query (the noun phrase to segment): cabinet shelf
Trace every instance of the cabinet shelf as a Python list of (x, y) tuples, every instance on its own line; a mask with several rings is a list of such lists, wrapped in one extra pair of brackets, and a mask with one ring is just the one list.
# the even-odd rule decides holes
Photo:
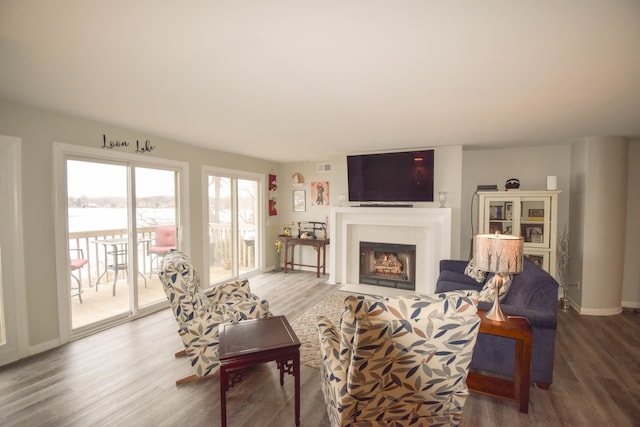
[(495, 233), (521, 235), (524, 239), (524, 254), (555, 277), (556, 265), (557, 209), (559, 191), (534, 191), (500, 192), (490, 191), (492, 192), (479, 192), (479, 233)]

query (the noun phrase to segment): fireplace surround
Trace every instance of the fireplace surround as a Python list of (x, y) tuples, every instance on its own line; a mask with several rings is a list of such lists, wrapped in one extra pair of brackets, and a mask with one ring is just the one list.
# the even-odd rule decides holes
[[(329, 222), (331, 245), (329, 268), (329, 283), (343, 285), (342, 290), (374, 294), (385, 294), (385, 290), (398, 294), (404, 292), (413, 292), (421, 294), (434, 294), (439, 268), (439, 260), (451, 258), (451, 208), (428, 208), (370, 207), (332, 207)], [(415, 282), (415, 291), (405, 291), (374, 285), (360, 283), (359, 270), (360, 241), (384, 242), (416, 245)]]

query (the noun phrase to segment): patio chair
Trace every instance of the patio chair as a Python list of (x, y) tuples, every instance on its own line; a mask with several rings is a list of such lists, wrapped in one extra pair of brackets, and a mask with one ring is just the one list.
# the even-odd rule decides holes
[(228, 322), (236, 323), (244, 320), (271, 317), (268, 302), (251, 293), (248, 280), (236, 280), (216, 286), (204, 292), (200, 288), (199, 278), (187, 255), (177, 250), (171, 250), (165, 256), (159, 276), (174, 315), (178, 324), (178, 331), (185, 349), (176, 353), (176, 357), (187, 355), (194, 374), (179, 380), (175, 384), (180, 384), (211, 376), (217, 373), (220, 363), (218, 358), (219, 344), (219, 325)]
[(327, 317), (321, 316), (317, 325), (321, 350), (321, 383), (331, 426), (445, 426), (458, 425), (461, 419), (463, 406), (468, 395), (466, 379), (481, 320), (477, 315), (477, 291), (459, 291), (425, 296), (408, 296), (388, 298), (369, 296), (348, 296), (338, 330)]
[[(69, 249), (70, 253), (74, 251), (77, 255), (74, 257), (70, 255), (70, 277), (76, 281), (77, 287), (74, 287), (73, 282), (71, 282), (71, 297), (78, 296), (80, 304), (84, 302), (82, 300), (82, 296), (83, 288), (82, 290), (81, 272), (83, 267), (88, 264), (88, 260), (84, 256), (84, 251), (81, 249), (77, 249)], [(73, 272), (77, 270), (78, 272), (78, 277)]]
[(148, 254), (150, 257), (150, 268), (149, 279), (154, 273), (159, 274), (160, 270), (160, 260), (172, 249), (176, 249), (176, 227), (172, 225), (170, 226), (157, 226), (155, 233), (155, 240), (148, 246)]

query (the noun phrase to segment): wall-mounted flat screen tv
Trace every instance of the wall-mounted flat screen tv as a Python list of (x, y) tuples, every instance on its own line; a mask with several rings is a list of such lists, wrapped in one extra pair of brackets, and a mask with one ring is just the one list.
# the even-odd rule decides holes
[(348, 180), (348, 188), (349, 200), (355, 202), (429, 202), (434, 200), (434, 150), (420, 150), (416, 151), (347, 156)]

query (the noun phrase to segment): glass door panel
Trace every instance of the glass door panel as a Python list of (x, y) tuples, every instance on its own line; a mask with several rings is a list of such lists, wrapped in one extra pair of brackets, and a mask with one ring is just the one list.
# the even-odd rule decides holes
[(258, 247), (256, 222), (258, 210), (257, 204), (259, 187), (257, 181), (251, 180), (239, 179), (237, 184), (238, 192), (238, 235), (239, 249), (238, 274), (242, 275), (250, 272), (256, 269), (256, 247)]
[(138, 285), (137, 289), (138, 307), (142, 308), (151, 305), (165, 301), (166, 296), (159, 278), (158, 273), (161, 268), (164, 255), (171, 249), (177, 248), (177, 226), (178, 222), (177, 197), (177, 171), (135, 167), (136, 221), (138, 241), (137, 256)]
[(230, 177), (214, 176), (209, 175), (208, 178), (208, 213), (209, 251), (209, 278), (210, 283), (216, 283), (233, 277), (233, 245), (232, 222), (232, 208), (233, 204), (231, 187), (232, 181)]
[(549, 243), (548, 228), (547, 220), (549, 211), (548, 197), (544, 199), (536, 198), (522, 198), (521, 205), (521, 235), (524, 239), (525, 245), (532, 247), (548, 247)]
[(127, 191), (127, 166), (123, 165), (74, 160), (67, 160), (67, 209), (70, 273), (69, 282), (71, 299), (72, 329), (84, 326), (119, 315), (130, 313), (129, 292), (129, 283), (127, 269), (129, 235)]
[(257, 227), (259, 219), (260, 181), (255, 179), (240, 178), (228, 176), (217, 176), (213, 174), (207, 176), (208, 191), (209, 269), (209, 280), (211, 284), (217, 283), (250, 273), (258, 268), (259, 231)]

